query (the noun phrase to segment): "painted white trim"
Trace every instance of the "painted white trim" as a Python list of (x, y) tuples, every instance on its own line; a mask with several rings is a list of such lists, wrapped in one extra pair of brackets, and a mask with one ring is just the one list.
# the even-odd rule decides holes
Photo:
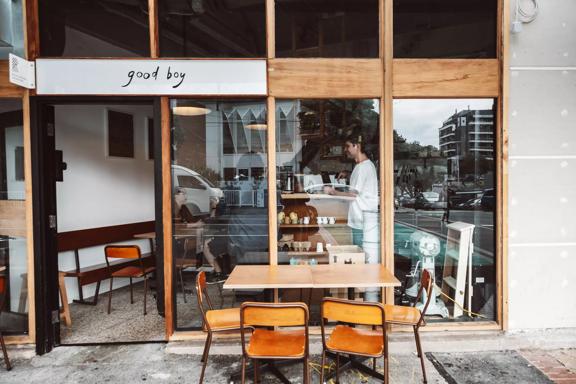
[(516, 160), (565, 160), (576, 159), (576, 155), (515, 155), (513, 156), (509, 156), (509, 159)]
[(511, 65), (510, 70), (525, 71), (576, 71), (576, 67), (571, 66), (561, 67), (544, 66), (540, 67), (530, 66), (512, 66)]
[(548, 243), (544, 242), (540, 242), (542, 243), (518, 243), (514, 244), (510, 242), (509, 247), (548, 247), (552, 246), (557, 247), (576, 246), (576, 242), (568, 242), (562, 243), (550, 242)]

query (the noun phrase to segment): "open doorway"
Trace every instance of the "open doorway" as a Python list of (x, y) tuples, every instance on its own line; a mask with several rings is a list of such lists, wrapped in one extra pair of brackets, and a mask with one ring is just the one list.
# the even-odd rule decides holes
[[(44, 157), (53, 162), (51, 172), (44, 176), (45, 213), (50, 217), (50, 203), (54, 204), (51, 210), (55, 212), (56, 231), (43, 235), (55, 237), (55, 245), (43, 265), (48, 269), (46, 287), (51, 293), (58, 292), (60, 304), (60, 328), (55, 330), (55, 344), (78, 344), (165, 341), (165, 328), (163, 314), (162, 258), (156, 242), (157, 232), (156, 218), (160, 209), (156, 207), (155, 164), (155, 126), (157, 118), (154, 100), (119, 101), (101, 98), (94, 101), (41, 101), (38, 105), (39, 116), (38, 123), (39, 136), (46, 135), (39, 145), (44, 147)], [(50, 257), (58, 267), (57, 272), (50, 266)]]

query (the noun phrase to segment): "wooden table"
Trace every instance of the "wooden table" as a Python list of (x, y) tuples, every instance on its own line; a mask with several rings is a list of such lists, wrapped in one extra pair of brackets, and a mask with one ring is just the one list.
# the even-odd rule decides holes
[(276, 266), (270, 265), (240, 265), (236, 266), (224, 284), (224, 289), (270, 289), (293, 288), (357, 288), (380, 287), (394, 287), (402, 285), (398, 279), (382, 265), (366, 264), (331, 264), (329, 265), (280, 265)]
[[(242, 265), (236, 266), (224, 284), (224, 289), (271, 289), (294, 288), (348, 288), (353, 293), (354, 288), (385, 287), (395, 287), (401, 285), (399, 280), (383, 265), (365, 264), (329, 264), (327, 265), (277, 265)], [(342, 357), (345, 363), (341, 365), (341, 370), (350, 365), (368, 374), (387, 381), (387, 377), (371, 369), (355, 359)], [(267, 367), (283, 382), (287, 382), (286, 378), (280, 373), (274, 365)], [(325, 379), (329, 381), (333, 375), (328, 375)], [(239, 375), (233, 375), (231, 379), (235, 379)], [(389, 375), (386, 370), (385, 375)]]

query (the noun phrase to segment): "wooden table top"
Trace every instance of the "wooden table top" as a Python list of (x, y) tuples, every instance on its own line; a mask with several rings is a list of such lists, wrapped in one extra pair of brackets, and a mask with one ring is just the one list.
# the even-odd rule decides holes
[(276, 266), (268, 265), (237, 265), (234, 269), (224, 284), (224, 289), (254, 289), (277, 288), (311, 288), (313, 281), (311, 271), (309, 266), (303, 265), (291, 266), (293, 265), (280, 265)]
[(380, 287), (395, 287), (401, 285), (400, 281), (383, 265), (365, 264), (325, 264), (321, 265), (310, 266), (312, 273), (314, 288), (357, 288)]
[(277, 266), (259, 265), (237, 265), (224, 284), (224, 289), (256, 289), (279, 288), (350, 288), (373, 287), (391, 287), (400, 286), (400, 281), (388, 270), (383, 265), (363, 264), (334, 264), (330, 265), (317, 265), (313, 266), (307, 265), (281, 265)]

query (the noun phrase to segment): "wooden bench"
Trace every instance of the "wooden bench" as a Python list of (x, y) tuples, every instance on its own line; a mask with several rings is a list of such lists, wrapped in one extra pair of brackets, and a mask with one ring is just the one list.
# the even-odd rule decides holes
[[(59, 253), (73, 250), (75, 258), (75, 266), (73, 270), (59, 272), (59, 284), (62, 303), (62, 316), (67, 326), (71, 326), (71, 321), (64, 278), (73, 277), (77, 279), (79, 294), (79, 300), (73, 300), (77, 303), (92, 305), (96, 305), (98, 298), (101, 281), (110, 277), (106, 262), (81, 268), (80, 261), (80, 250), (86, 248), (105, 245), (131, 240), (135, 240), (134, 235), (155, 231), (155, 221), (135, 223), (79, 230), (58, 233), (57, 238), (58, 244), (57, 249)], [(85, 301), (83, 293), (83, 285), (97, 283), (93, 301)], [(139, 261), (125, 261), (119, 260), (111, 263), (110, 268), (112, 272), (129, 265), (137, 263)], [(152, 253), (143, 254), (145, 267), (154, 265), (154, 258)], [(104, 253), (101, 257), (104, 261)]]

